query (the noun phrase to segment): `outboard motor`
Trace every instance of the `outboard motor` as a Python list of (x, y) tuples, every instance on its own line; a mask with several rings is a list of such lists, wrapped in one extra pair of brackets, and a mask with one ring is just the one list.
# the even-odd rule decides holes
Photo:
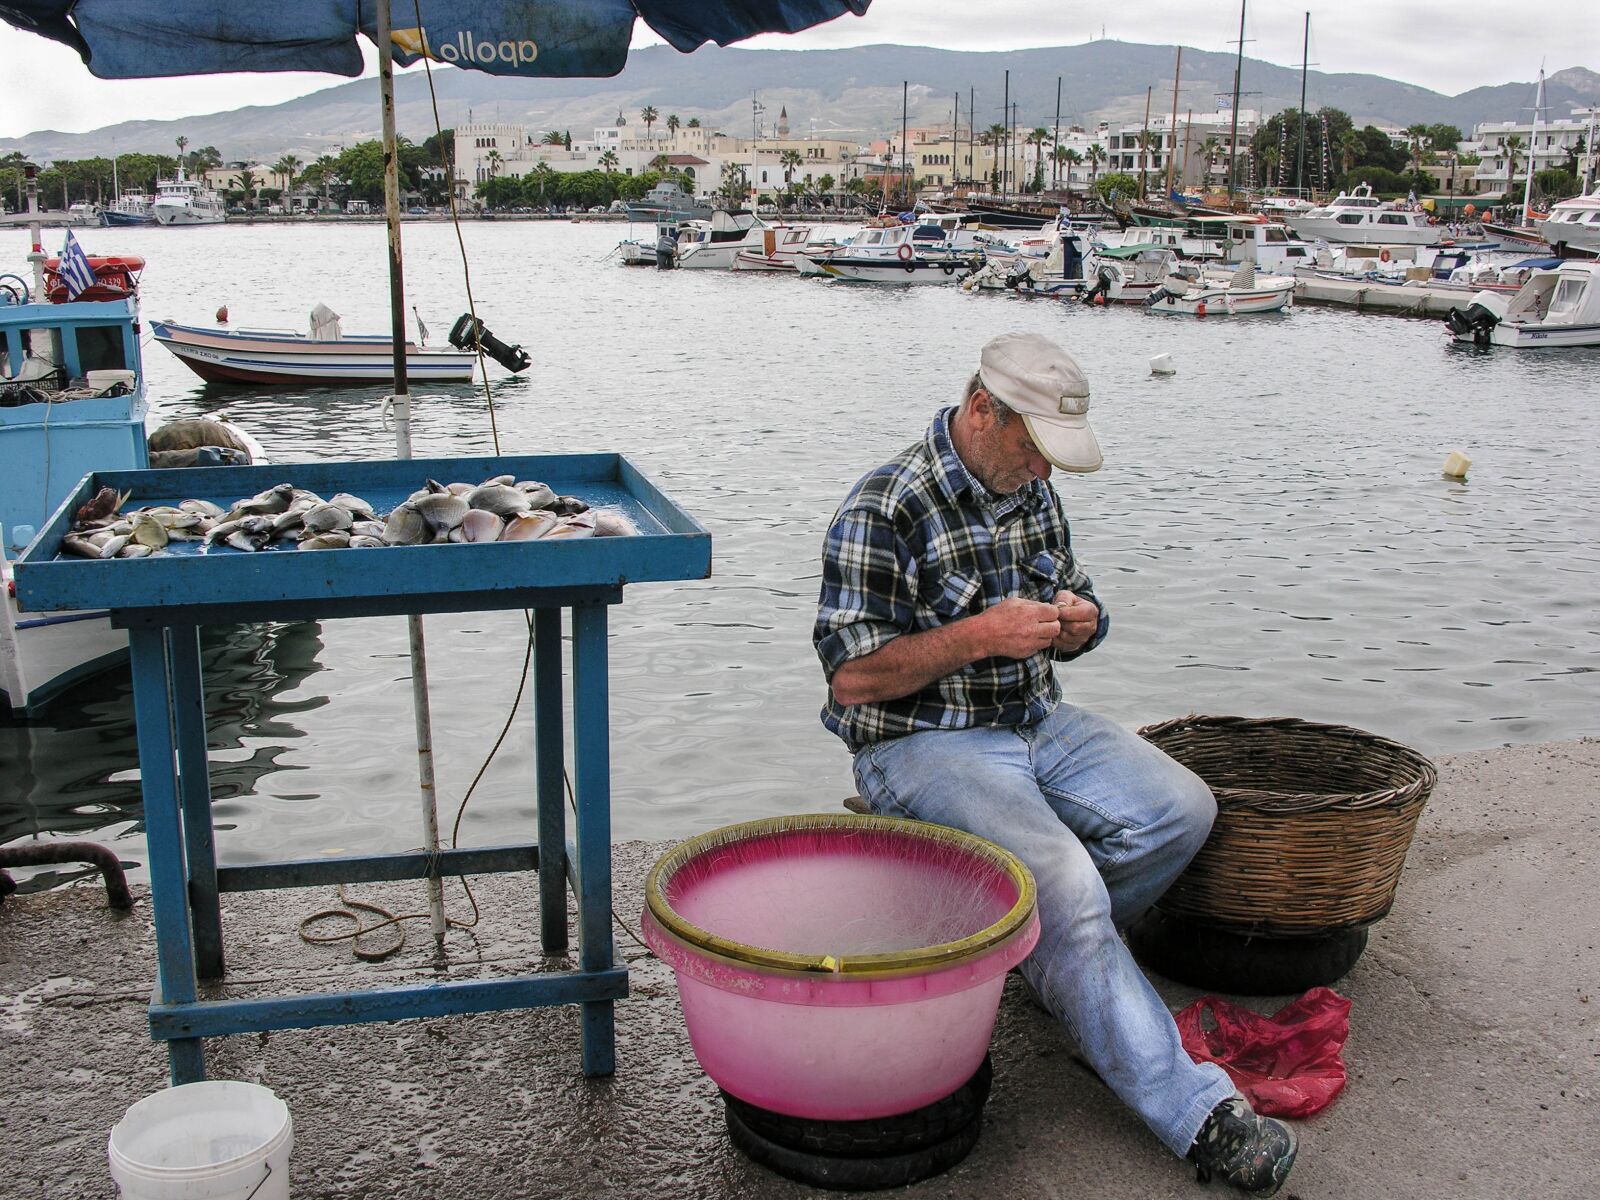
[(491, 333), (482, 322), (465, 312), (453, 326), (448, 336), (450, 344), (461, 350), (476, 350), (480, 344), (482, 351), (514, 373), (522, 371), (531, 365), (531, 358), (520, 345), (508, 345)]
[(1485, 346), (1490, 344), (1490, 332), (1499, 322), (1499, 316), (1475, 301), (1465, 311), (1452, 307), (1445, 319), (1445, 323), (1452, 334), (1458, 337), (1470, 336), (1476, 345)]
[(1086, 304), (1091, 304), (1099, 297), (1108, 293), (1112, 283), (1112, 277), (1109, 271), (1103, 268), (1098, 273), (1092, 285), (1085, 290), (1081, 297), (1081, 301)]

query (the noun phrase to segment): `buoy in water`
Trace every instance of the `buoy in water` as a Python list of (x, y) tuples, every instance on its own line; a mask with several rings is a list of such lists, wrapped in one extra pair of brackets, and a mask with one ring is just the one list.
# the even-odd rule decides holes
[(1445, 478), (1464, 480), (1472, 462), (1466, 455), (1459, 451), (1452, 451), (1446, 458), (1443, 468), (1443, 474)]
[(1170, 354), (1162, 353), (1152, 357), (1150, 361), (1150, 367), (1152, 374), (1161, 375), (1175, 375), (1176, 369)]
[(218, 324), (227, 324), (229, 320), (228, 308), (225, 304), (217, 309), (215, 318)]

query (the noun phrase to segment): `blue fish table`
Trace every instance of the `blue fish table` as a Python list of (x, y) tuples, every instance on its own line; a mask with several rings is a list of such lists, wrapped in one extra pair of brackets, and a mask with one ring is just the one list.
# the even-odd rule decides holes
[[(614, 1067), (614, 1001), (627, 995), (627, 972), (611, 936), (607, 611), (628, 583), (701, 578), (710, 574), (709, 534), (619, 454), (353, 462), (95, 473), (85, 477), (16, 566), (18, 598), (32, 611), (104, 609), (129, 638), (159, 977), (148, 1015), (152, 1037), (167, 1042), (173, 1083), (204, 1078), (203, 1038), (237, 1033), (574, 1003), (582, 1006), (582, 1064), (586, 1075), (610, 1074)], [(534, 628), (536, 839), (532, 844), (229, 866), (217, 865), (209, 790), (200, 625), (488, 610), (530, 609)], [(225, 892), (517, 871), (538, 871), (541, 948), (550, 956), (568, 952), (567, 889), (576, 900), (576, 968), (499, 978), (289, 996), (201, 999), (199, 984), (226, 975), (219, 894)], [(500, 474), (545, 481), (557, 492), (623, 510), (640, 530), (638, 536), (296, 552), (291, 546), (252, 553), (180, 542), (151, 557), (98, 561), (61, 556), (61, 543), (79, 506), (105, 486), (132, 493), (124, 509), (205, 498), (226, 506), (285, 481), (325, 496), (351, 491), (385, 512), (429, 478), (475, 482)], [(572, 637), (571, 715), (575, 816), (569, 841), (563, 798), (565, 710), (561, 654), (563, 614), (570, 614)]]

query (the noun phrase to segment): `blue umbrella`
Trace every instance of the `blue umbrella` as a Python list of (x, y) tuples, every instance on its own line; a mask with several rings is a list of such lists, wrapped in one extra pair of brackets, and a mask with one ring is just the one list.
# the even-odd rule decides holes
[(688, 52), (711, 40), (722, 46), (765, 32), (796, 32), (850, 12), (863, 15), (871, 0), (544, 0), (538, 3), (485, 0), (397, 0), (386, 15), (357, 0), (280, 0), (272, 4), (218, 2), (214, 0), (0, 0), (0, 20), (75, 47), (96, 77), (131, 78), (250, 71), (321, 71), (355, 77), (364, 68), (356, 37), (360, 32), (377, 41), (380, 17), (391, 15), (395, 57), (405, 65), (426, 53), (439, 62), (493, 73), (542, 77), (611, 76), (624, 67), (635, 20), (640, 19), (680, 51)]

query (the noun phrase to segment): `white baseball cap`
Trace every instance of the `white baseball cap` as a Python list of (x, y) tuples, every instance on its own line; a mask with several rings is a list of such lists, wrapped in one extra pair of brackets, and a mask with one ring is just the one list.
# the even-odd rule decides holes
[(1015, 332), (998, 336), (986, 344), (981, 352), (979, 374), (983, 388), (1022, 417), (1039, 452), (1056, 466), (1068, 472), (1089, 473), (1101, 468), (1103, 457), (1087, 417), (1090, 396), (1088, 381), (1077, 361), (1052, 341), (1038, 334)]

